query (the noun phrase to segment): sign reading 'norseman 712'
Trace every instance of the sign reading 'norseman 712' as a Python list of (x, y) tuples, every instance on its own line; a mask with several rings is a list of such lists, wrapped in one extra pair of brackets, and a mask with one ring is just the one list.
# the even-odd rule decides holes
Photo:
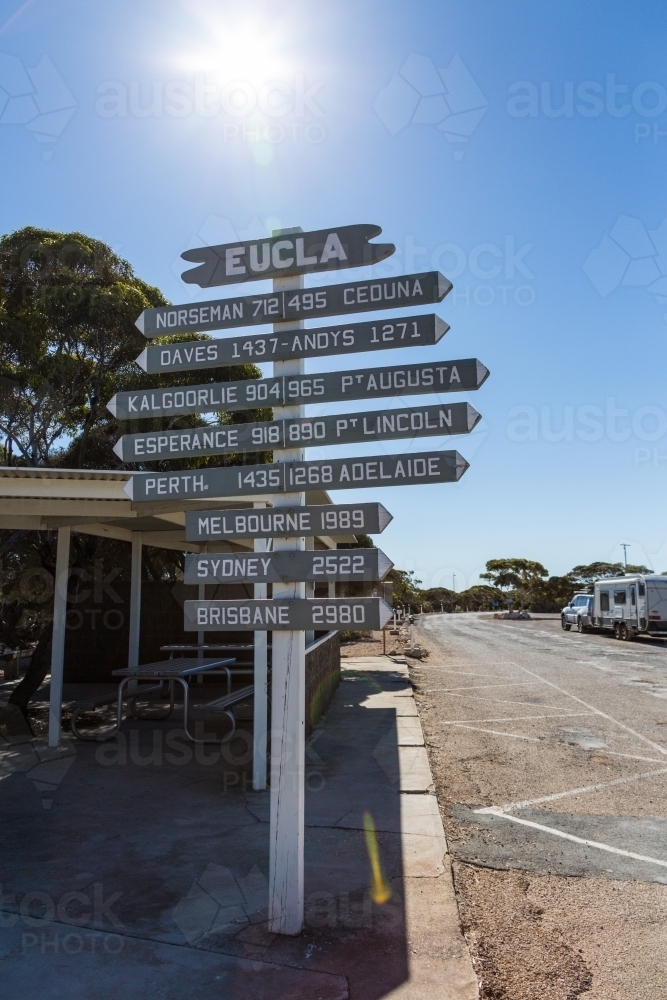
[(211, 510), (190, 511), (186, 513), (186, 541), (201, 541), (231, 539), (311, 536), (346, 536), (352, 533), (381, 534), (392, 519), (392, 515), (380, 503), (359, 503), (286, 508)]
[(184, 602), (184, 631), (252, 630), (265, 631), (283, 631), (337, 629), (347, 629), (380, 630), (389, 621), (393, 613), (391, 608), (380, 598), (344, 598), (297, 600), (213, 600), (203, 601), (189, 600)]
[(340, 459), (331, 459), (248, 466), (237, 466), (165, 473), (135, 473), (123, 488), (132, 501), (191, 500), (263, 494), (299, 492), (314, 488), (335, 489), (349, 489), (432, 484), (458, 481), (470, 465), (456, 450)]
[(435, 393), (470, 391), (478, 389), (489, 375), (488, 369), (475, 358), (431, 363), (325, 373), (314, 375), (297, 375), (223, 383), (207, 383), (176, 388), (143, 390), (117, 393), (106, 406), (118, 420), (215, 412), (245, 410), (268, 406), (280, 406), (408, 396)]
[(351, 582), (381, 581), (392, 568), (393, 564), (382, 551), (375, 547), (361, 550), (319, 551), (286, 551), (259, 553), (194, 554), (186, 556), (184, 575), (184, 584), (207, 583), (267, 582), (271, 583), (280, 582), (303, 581), (322, 583), (333, 581)]
[(160, 307), (144, 310), (136, 321), (137, 328), (148, 338), (183, 333), (212, 331), (293, 320), (297, 321), (352, 313), (439, 303), (452, 288), (451, 282), (440, 273), (433, 271), (380, 280), (361, 281), (289, 291), (278, 291), (252, 296), (243, 296), (199, 303)]
[(388, 257), (396, 251), (394, 244), (369, 244), (369, 240), (379, 235), (382, 230), (378, 225), (356, 224), (335, 229), (277, 236), (249, 241), (190, 249), (180, 254), (183, 259), (190, 262), (201, 262), (200, 266), (184, 272), (181, 277), (184, 282), (198, 285), (203, 288), (256, 280), (371, 265)]
[(123, 462), (157, 461), (167, 458), (182, 458), (264, 451), (279, 449), (357, 443), (365, 441), (379, 441), (465, 434), (470, 433), (482, 417), (470, 404), (461, 402), (418, 407), (372, 411), (308, 418), (298, 418), (232, 425), (218, 425), (121, 436), (113, 450)]
[(299, 358), (323, 357), (398, 348), (435, 345), (449, 329), (448, 325), (433, 313), (420, 316), (402, 317), (389, 321), (367, 321), (343, 326), (293, 330), (279, 333), (233, 336), (214, 340), (183, 342), (148, 347), (136, 358), (136, 363), (148, 373), (186, 371), (211, 368), (248, 362), (263, 362)]

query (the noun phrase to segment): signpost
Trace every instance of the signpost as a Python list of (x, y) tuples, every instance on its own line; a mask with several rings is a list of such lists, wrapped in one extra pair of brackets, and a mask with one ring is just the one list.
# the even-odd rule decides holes
[(174, 388), (143, 390), (116, 393), (106, 406), (118, 420), (137, 419), (163, 416), (170, 417), (188, 414), (255, 409), (268, 406), (300, 405), (362, 399), (375, 399), (449, 392), (473, 391), (479, 388), (489, 375), (488, 369), (475, 358), (430, 363), (324, 373), (315, 375), (293, 374), (264, 379), (194, 385)]
[[(363, 598), (252, 600), (189, 600), (184, 602), (185, 622), (185, 631), (210, 630), (269, 630), (275, 632), (299, 632), (309, 630), (354, 629), (381, 630), (394, 613), (382, 598)], [(272, 734), (281, 732), (286, 736), (286, 731), (279, 728), (273, 719)]]
[(458, 481), (470, 465), (456, 450), (392, 455), (366, 456), (348, 459), (327, 459), (311, 461), (290, 461), (272, 464), (210, 468), (185, 472), (179, 471), (164, 473), (136, 473), (125, 486), (124, 491), (134, 502), (178, 499), (185, 500), (275, 494), (289, 494), (314, 488), (335, 489), (351, 489), (430, 484)]
[(367, 321), (343, 325), (305, 329), (290, 329), (281, 334), (274, 333), (235, 336), (201, 341), (178, 342), (145, 348), (135, 361), (148, 374), (205, 369), (248, 362), (258, 363), (284, 359), (321, 357), (398, 348), (435, 345), (448, 331), (450, 326), (433, 313), (417, 316), (404, 316), (388, 321)]
[(371, 244), (367, 242), (381, 233), (381, 227), (367, 224), (357, 224), (330, 230), (322, 230), (296, 234), (283, 234), (257, 240), (190, 249), (180, 255), (188, 262), (201, 262), (200, 266), (182, 273), (182, 280), (187, 283), (196, 284), (203, 288), (271, 278), (277, 278), (338, 269), (372, 265), (395, 253), (395, 244)]
[(363, 412), (312, 418), (298, 418), (232, 425), (215, 425), (179, 430), (154, 432), (121, 436), (113, 450), (123, 462), (141, 462), (247, 452), (262, 452), (276, 448), (283, 449), (298, 446), (320, 446), (400, 439), (408, 439), (469, 433), (482, 417), (468, 402)]
[(380, 534), (392, 519), (392, 515), (380, 503), (361, 503), (324, 506), (266, 508), (260, 511), (254, 509), (212, 510), (190, 511), (186, 513), (186, 540), (199, 542), (229, 539), (254, 539), (292, 536), (297, 537), (331, 536), (357, 534)]
[(352, 582), (381, 581), (394, 565), (383, 552), (376, 548), (356, 550), (284, 551), (279, 552), (253, 553), (191, 554), (186, 557), (184, 576), (184, 584), (215, 583), (275, 583), (293, 581), (328, 583), (332, 581)]
[(305, 289), (301, 286), (289, 289), (282, 288), (263, 294), (152, 308), (143, 311), (135, 323), (145, 337), (168, 336), (180, 333), (205, 332), (272, 323), (280, 323), (355, 313), (439, 303), (453, 287), (440, 272), (432, 271), (384, 279), (351, 282)]

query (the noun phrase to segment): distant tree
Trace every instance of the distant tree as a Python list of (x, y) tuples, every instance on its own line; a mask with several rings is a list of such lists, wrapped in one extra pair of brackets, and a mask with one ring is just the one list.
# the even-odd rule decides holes
[(530, 602), (533, 593), (548, 575), (547, 569), (540, 562), (517, 558), (489, 560), (486, 564), (486, 572), (479, 575), (482, 579), (487, 580), (502, 591), (510, 590), (522, 606)]

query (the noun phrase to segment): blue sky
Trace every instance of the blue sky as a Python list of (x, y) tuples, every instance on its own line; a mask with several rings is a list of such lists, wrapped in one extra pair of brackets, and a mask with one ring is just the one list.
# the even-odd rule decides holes
[[(377, 491), (395, 520), (378, 541), (400, 567), (414, 569), (426, 586), (474, 583), (487, 558), (517, 555), (541, 560), (553, 574), (595, 559), (621, 559), (620, 542), (630, 543), (629, 559), (667, 570), (667, 522), (663, 511), (667, 470), (667, 401), (664, 390), (667, 355), (667, 229), (667, 77), (664, 6), (658, 3), (482, 2), (219, 2), (162, 0), (97, 4), (75, 0), (0, 3), (0, 143), (3, 171), (2, 232), (28, 225), (85, 232), (109, 243), (176, 303), (198, 296), (179, 279), (179, 254), (187, 247), (299, 224), (304, 230), (361, 222), (377, 223), (399, 250), (375, 272), (439, 268), (454, 282), (454, 291), (437, 308), (452, 330), (435, 348), (307, 362), (309, 371), (478, 356), (492, 376), (469, 400), (485, 418), (473, 435), (452, 440), (472, 465), (459, 484)], [(348, 453), (373, 453), (378, 448), (361, 444)], [(441, 446), (431, 439), (415, 450)]]

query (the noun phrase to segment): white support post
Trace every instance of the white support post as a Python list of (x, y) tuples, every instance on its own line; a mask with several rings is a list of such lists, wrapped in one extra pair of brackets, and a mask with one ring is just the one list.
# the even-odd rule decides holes
[[(267, 786), (267, 735), (268, 713), (268, 632), (254, 632), (254, 678), (253, 743), (253, 790), (265, 790)], [(266, 599), (268, 594), (268, 584), (254, 584), (254, 599)], [(264, 538), (254, 539), (254, 552), (264, 552), (268, 550), (269, 540)], [(265, 508), (265, 502), (254, 503), (254, 508)]]
[(49, 723), (48, 742), (49, 747), (59, 747), (61, 739), (61, 722), (66, 620), (71, 530), (69, 526), (58, 528), (56, 564), (55, 574), (50, 689)]
[(139, 665), (140, 643), (141, 597), (142, 553), (142, 545), (141, 532), (132, 532), (131, 549), (130, 617), (129, 624), (128, 668), (132, 669)]
[[(306, 582), (305, 587), (305, 597), (312, 599), (315, 595), (315, 582)], [(314, 641), (314, 630), (307, 630), (305, 636), (305, 644), (307, 648)], [(306, 550), (312, 551), (315, 547), (315, 541), (314, 537), (307, 537), (305, 541)]]
[[(273, 631), (272, 636), (272, 679), (270, 781), (270, 860), (268, 926), (270, 932), (288, 935), (298, 935), (303, 927), (304, 904), (304, 769), (305, 747), (305, 631)], [(304, 583), (273, 584), (273, 598), (305, 598)], [(305, 365), (302, 359), (274, 362), (273, 376), (303, 374)], [(305, 493), (276, 494), (273, 499), (274, 507), (304, 505)], [(305, 548), (305, 538), (274, 539), (274, 551), (293, 551)], [(297, 290), (303, 287), (303, 278), (275, 278), (273, 285), (276, 292)], [(274, 462), (299, 461), (305, 456), (302, 448), (274, 451)], [(274, 408), (274, 419), (282, 419), (304, 416), (304, 406)], [(281, 333), (286, 329), (302, 328), (303, 323), (274, 324), (274, 331)], [(278, 235), (302, 231), (296, 228), (273, 233)]]
[(328, 598), (336, 598), (336, 582), (331, 580), (328, 584)]

